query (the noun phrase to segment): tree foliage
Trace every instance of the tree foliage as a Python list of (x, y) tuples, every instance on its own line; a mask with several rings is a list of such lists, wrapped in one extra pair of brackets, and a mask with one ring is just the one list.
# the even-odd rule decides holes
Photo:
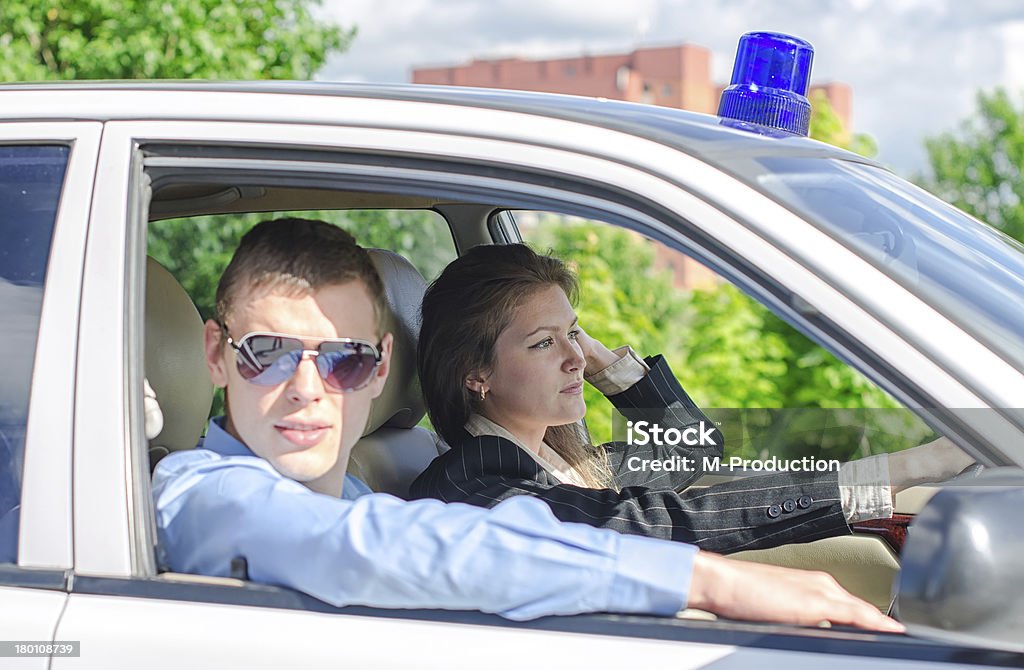
[(258, 222), (272, 218), (296, 217), (323, 220), (348, 230), (364, 247), (388, 249), (402, 254), (429, 280), (437, 275), (457, 255), (446, 224), (437, 213), (419, 210), (326, 210), (320, 211), (228, 214), (156, 221), (149, 224), (148, 253), (175, 275), (192, 298), (204, 319), (213, 317), (217, 284), (242, 236)]
[(74, 79), (196, 78), (207, 79), (309, 79), (330, 54), (344, 50), (356, 32), (323, 21), (311, 13), (318, 0), (72, 0), (4, 0), (0, 5), (0, 81)]
[(832, 106), (823, 90), (817, 89), (811, 95), (812, 111), (809, 130), (810, 137), (860, 154), (866, 157), (874, 157), (877, 153), (877, 145), (872, 136), (862, 133), (853, 133), (843, 125), (842, 121)]
[(1005, 90), (997, 89), (989, 93), (979, 92), (977, 96), (977, 114), (962, 122), (957, 131), (944, 133), (927, 139), (925, 143), (932, 175), (920, 180), (926, 188), (945, 200), (1020, 241), (1024, 241), (1024, 107), (1017, 104)]

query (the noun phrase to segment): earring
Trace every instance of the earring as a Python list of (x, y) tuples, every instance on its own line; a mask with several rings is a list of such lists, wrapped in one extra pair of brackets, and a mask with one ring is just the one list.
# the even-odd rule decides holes
[(486, 388), (482, 388), (480, 392), (480, 400), (483, 401), (486, 399), (487, 390)]

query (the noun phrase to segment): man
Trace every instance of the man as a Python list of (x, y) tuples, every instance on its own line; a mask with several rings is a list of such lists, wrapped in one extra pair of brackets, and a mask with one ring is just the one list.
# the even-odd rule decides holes
[(227, 576), (232, 558), (245, 556), (252, 580), (295, 588), (335, 605), (361, 604), (379, 607), (477, 609), (516, 619), (594, 611), (672, 615), (685, 606), (714, 611), (726, 617), (811, 624), (825, 620), (887, 630), (903, 628), (842, 589), (829, 576), (731, 561), (684, 544), (622, 535), (610, 531), (557, 522), (544, 502), (519, 496), (490, 510), (429, 500), (409, 502), (384, 494), (371, 494), (366, 485), (346, 473), (348, 457), (387, 378), (394, 338), (379, 327), (385, 305), (383, 287), (368, 255), (347, 232), (322, 222), (289, 219), (261, 223), (244, 237), (218, 286), (216, 316), (205, 327), (205, 355), (213, 384), (226, 389), (226, 416), (211, 420), (202, 448), (173, 454), (162, 460), (153, 475), (163, 562), (174, 571)]

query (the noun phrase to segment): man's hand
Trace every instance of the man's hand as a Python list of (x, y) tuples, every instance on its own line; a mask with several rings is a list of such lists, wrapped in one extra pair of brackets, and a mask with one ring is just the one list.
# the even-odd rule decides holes
[(924, 483), (944, 481), (956, 475), (975, 462), (973, 458), (964, 452), (946, 438), (942, 437), (932, 442), (920, 446), (889, 454), (888, 459), (891, 485), (893, 493)]
[(687, 607), (701, 609), (732, 619), (812, 625), (826, 621), (833, 624), (848, 625), (888, 632), (905, 632), (905, 626), (879, 612), (877, 608), (847, 592), (827, 573), (806, 571), (732, 560), (715, 554), (702, 551), (696, 555)]
[(607, 348), (603, 343), (587, 334), (581, 327), (577, 325), (578, 334), (576, 340), (580, 347), (586, 363), (585, 375), (593, 375), (619, 360), (619, 356)]

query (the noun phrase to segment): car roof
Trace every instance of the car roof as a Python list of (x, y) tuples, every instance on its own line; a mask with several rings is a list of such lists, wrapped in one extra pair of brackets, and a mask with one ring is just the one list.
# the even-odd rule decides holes
[[(408, 101), (515, 112), (549, 117), (616, 130), (664, 144), (715, 163), (730, 159), (770, 155), (775, 157), (796, 156), (834, 158), (876, 164), (862, 156), (805, 137), (767, 135), (740, 128), (715, 116), (660, 106), (589, 97), (511, 90), (451, 86), (281, 81), (233, 82), (162, 81), (104, 81), (48, 82), (0, 85), (0, 96), (49, 93), (81, 98), (103, 95), (108, 104), (89, 106), (88, 111), (68, 113), (74, 106), (57, 105), (32, 111), (35, 118), (110, 120), (126, 118), (125, 108), (116, 103), (144, 93), (159, 93), (174, 97), (207, 93), (247, 95), (262, 94)], [(153, 118), (207, 118), (200, 110), (175, 114), (173, 103), (149, 110)], [(0, 105), (0, 119), (25, 119), (23, 112), (5, 110), (5, 105)], [(303, 121), (303, 105), (288, 106), (295, 121)], [(259, 109), (249, 111), (246, 120), (250, 120)], [(211, 112), (209, 118), (224, 118)]]

